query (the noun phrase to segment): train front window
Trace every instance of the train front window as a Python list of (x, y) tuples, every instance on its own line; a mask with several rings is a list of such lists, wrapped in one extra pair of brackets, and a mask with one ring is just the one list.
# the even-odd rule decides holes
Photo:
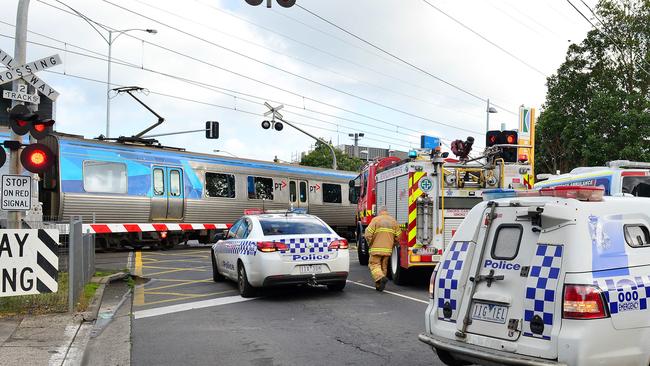
[(639, 197), (650, 197), (650, 176), (624, 176), (622, 180), (622, 193), (627, 193)]

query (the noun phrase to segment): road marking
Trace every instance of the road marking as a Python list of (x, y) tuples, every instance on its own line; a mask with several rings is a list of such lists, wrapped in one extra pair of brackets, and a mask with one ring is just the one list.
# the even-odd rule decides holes
[(224, 297), (181, 304), (157, 308), (137, 311), (133, 313), (134, 319), (140, 319), (157, 316), (169, 314), (191, 310), (237, 303), (252, 300), (252, 298), (244, 298), (240, 296), (231, 296), (227, 297)]
[(142, 254), (140, 250), (137, 250), (135, 254), (135, 269), (134, 271), (135, 275), (141, 277), (142, 275)]
[(207, 279), (203, 280), (190, 280), (168, 285), (158, 286), (160, 287), (146, 288), (147, 292), (153, 291), (157, 291), (162, 289), (166, 289), (168, 288), (185, 286), (187, 285), (199, 283), (211, 283), (214, 281), (211, 279)]
[(131, 271), (132, 269), (133, 271), (133, 252), (129, 252), (128, 258), (127, 261), (127, 270)]
[[(415, 298), (405, 295), (397, 293), (392, 291), (385, 290), (382, 292), (387, 293), (396, 296), (400, 297), (414, 301), (426, 304), (430, 304), (428, 303), (430, 302)], [(360, 282), (350, 281), (352, 280), (347, 280), (347, 282), (375, 290), (374, 286), (367, 285)]]
[(147, 276), (153, 276), (165, 274), (178, 272), (185, 271), (207, 272), (207, 270), (200, 269), (184, 268), (178, 268), (174, 269), (170, 269), (168, 270), (151, 273), (147, 273)]
[(145, 300), (144, 293), (144, 289), (145, 283), (141, 285), (135, 286), (134, 291), (134, 305), (136, 306), (140, 306), (144, 305)]
[(202, 295), (198, 295), (179, 297), (173, 297), (175, 298), (160, 300), (146, 303), (142, 305), (144, 305), (148, 306), (155, 305), (163, 303), (183, 301), (184, 300), (192, 300), (196, 298), (203, 297), (220, 295), (228, 293), (233, 293), (238, 292), (235, 290), (228, 290), (220, 292), (203, 294)]

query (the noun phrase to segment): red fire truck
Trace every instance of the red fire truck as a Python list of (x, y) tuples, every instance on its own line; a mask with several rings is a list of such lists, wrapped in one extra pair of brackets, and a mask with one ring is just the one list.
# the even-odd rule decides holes
[[(399, 245), (394, 248), (389, 265), (389, 275), (396, 284), (403, 284), (414, 268), (433, 267), (438, 262), (445, 247), (470, 209), (483, 200), (484, 191), (501, 188), (512, 189), (530, 189), (532, 166), (516, 153), (517, 143), (515, 131), (503, 131), (502, 135), (512, 133), (515, 139), (506, 139), (506, 144), (489, 144), (481, 158), (469, 159), (473, 139), (455, 141), (452, 150), (460, 159), (449, 159), (447, 153), (440, 153), (439, 142), (435, 147), (411, 151), (407, 160), (401, 160), (394, 157), (380, 158), (366, 164), (359, 175), (350, 184), (355, 186), (358, 197), (350, 197), (357, 202), (356, 223), (357, 250), (360, 264), (368, 265), (368, 246), (363, 237), (364, 231), (380, 207), (385, 206), (402, 227), (402, 232)], [(508, 153), (515, 149), (514, 156)]]

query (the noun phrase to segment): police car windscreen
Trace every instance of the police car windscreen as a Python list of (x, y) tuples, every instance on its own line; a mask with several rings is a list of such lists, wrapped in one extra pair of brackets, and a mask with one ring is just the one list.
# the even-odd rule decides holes
[(260, 219), (260, 223), (265, 236), (278, 235), (318, 234), (331, 234), (330, 229), (325, 226), (320, 222), (316, 220), (310, 219), (280, 218), (273, 218), (271, 219)]
[(622, 184), (622, 193), (628, 193), (638, 197), (650, 197), (650, 177), (646, 176), (629, 176), (623, 177)]

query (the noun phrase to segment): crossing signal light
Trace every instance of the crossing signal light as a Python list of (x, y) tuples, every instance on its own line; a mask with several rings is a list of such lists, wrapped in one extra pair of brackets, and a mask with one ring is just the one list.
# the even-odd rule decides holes
[[(486, 147), (490, 147), (496, 145), (518, 145), (518, 135), (517, 131), (507, 131), (493, 130), (487, 132), (486, 137)], [(517, 162), (518, 160), (517, 147), (501, 147), (501, 151), (500, 156), (505, 162)]]
[(30, 172), (38, 174), (43, 172), (53, 165), (55, 158), (53, 153), (46, 145), (39, 143), (35, 143), (25, 147), (21, 153), (20, 158), (22, 166)]
[(37, 140), (43, 139), (50, 134), (53, 130), (53, 126), (55, 121), (51, 119), (44, 119), (40, 120), (34, 120), (31, 124), (30, 133), (33, 138)]
[(38, 118), (38, 116), (32, 112), (24, 105), (15, 105), (9, 112), (9, 124), (12, 131), (18, 135), (23, 135), (29, 132), (31, 128), (32, 122)]
[(219, 122), (215, 121), (207, 121), (206, 124), (206, 138), (209, 139), (218, 139), (219, 137)]
[(269, 129), (271, 126), (271, 122), (267, 120), (264, 120), (261, 125), (263, 129)]
[(277, 3), (281, 6), (285, 8), (289, 8), (295, 5), (296, 1), (297, 0), (277, 0)]
[(494, 130), (492, 131), (488, 131), (486, 135), (486, 147), (490, 147), (495, 145), (499, 143), (499, 140), (501, 135), (501, 131), (499, 130)]

